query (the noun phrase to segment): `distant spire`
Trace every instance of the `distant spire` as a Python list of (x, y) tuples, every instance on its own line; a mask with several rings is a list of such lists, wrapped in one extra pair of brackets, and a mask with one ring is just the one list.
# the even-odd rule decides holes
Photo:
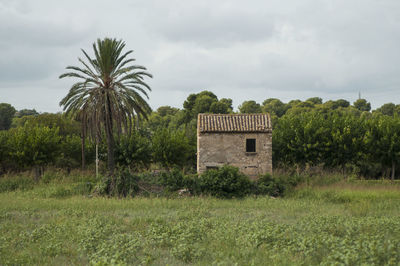
[(358, 95), (358, 99), (361, 99), (361, 92), (359, 91)]

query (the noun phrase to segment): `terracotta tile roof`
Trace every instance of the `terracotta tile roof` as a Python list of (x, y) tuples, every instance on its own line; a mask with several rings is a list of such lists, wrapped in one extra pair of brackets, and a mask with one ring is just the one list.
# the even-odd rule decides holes
[(271, 121), (269, 114), (198, 114), (198, 130), (203, 133), (206, 132), (272, 132), (272, 128)]

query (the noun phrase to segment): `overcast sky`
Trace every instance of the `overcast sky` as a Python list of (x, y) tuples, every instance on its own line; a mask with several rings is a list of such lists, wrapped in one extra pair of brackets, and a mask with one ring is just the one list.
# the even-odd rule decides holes
[(155, 77), (148, 81), (152, 88), (149, 101), (153, 109), (166, 104), (180, 108), (188, 95), (205, 89), (213, 91), (219, 98), (232, 98), (235, 108), (245, 100), (255, 100), (260, 103), (267, 98), (279, 98), (284, 101), (318, 96), (326, 100), (343, 98), (351, 102), (358, 98), (358, 93), (372, 103), (374, 109), (387, 102), (400, 103), (400, 0), (230, 0), (168, 0), (78, 0), (61, 1), (47, 0), (0, 0), (0, 101), (12, 104), (16, 109), (33, 108), (41, 112), (61, 112), (58, 102), (66, 95), (74, 80), (68, 79), (59, 80), (58, 76), (64, 72), (67, 65), (79, 65), (77, 58), (82, 56), (81, 48), (92, 54), (91, 45), (97, 38), (112, 37), (126, 41), (126, 48), (133, 51), (138, 64), (146, 66)]

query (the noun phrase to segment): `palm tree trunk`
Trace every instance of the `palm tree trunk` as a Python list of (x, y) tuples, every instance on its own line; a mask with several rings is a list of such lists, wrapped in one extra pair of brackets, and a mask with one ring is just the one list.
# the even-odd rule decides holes
[(82, 121), (82, 125), (81, 140), (81, 152), (82, 166), (82, 170), (86, 169), (85, 168), (85, 139), (86, 135), (85, 132), (84, 124)]
[(113, 134), (113, 130), (112, 117), (110, 107), (109, 99), (107, 99), (107, 105), (105, 106), (106, 110), (105, 115), (105, 129), (107, 141), (107, 162), (109, 175), (112, 177), (112, 187), (113, 189), (114, 182), (114, 178), (113, 174), (114, 174), (115, 163), (114, 156), (115, 142)]
[(115, 165), (114, 154), (115, 142), (111, 128), (106, 130), (107, 144), (107, 157), (108, 171), (110, 176), (113, 176)]

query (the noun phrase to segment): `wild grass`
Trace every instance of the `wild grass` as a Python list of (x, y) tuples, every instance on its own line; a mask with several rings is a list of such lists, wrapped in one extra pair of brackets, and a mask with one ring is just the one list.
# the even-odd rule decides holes
[(100, 265), (118, 264), (123, 265), (184, 265), (189, 264), (210, 265), (214, 264), (225, 265), (289, 265), (343, 264), (348, 265), (398, 265), (400, 261), (400, 194), (399, 183), (359, 181), (340, 181), (329, 185), (313, 184), (303, 185), (283, 198), (259, 197), (249, 197), (242, 199), (223, 200), (210, 197), (191, 197), (173, 198), (141, 197), (122, 199), (97, 197), (78, 187), (93, 181), (92, 177), (77, 173), (75, 177), (49, 178), (49, 182), (42, 181), (26, 189), (21, 187), (10, 191), (0, 193), (0, 265), (32, 264), (75, 265), (91, 264)]

